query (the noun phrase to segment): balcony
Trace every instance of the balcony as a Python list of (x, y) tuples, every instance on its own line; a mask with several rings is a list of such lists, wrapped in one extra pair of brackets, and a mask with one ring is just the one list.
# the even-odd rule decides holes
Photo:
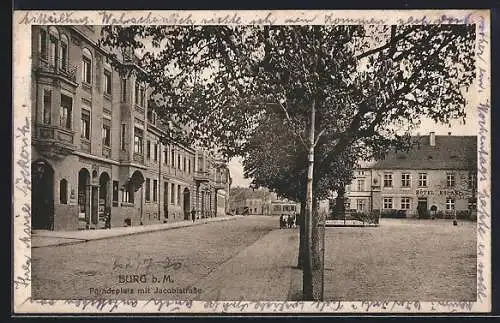
[(210, 173), (206, 171), (195, 171), (193, 175), (193, 179), (198, 182), (206, 182), (210, 181)]
[(59, 59), (55, 60), (39, 60), (38, 65), (36, 70), (39, 76), (40, 75), (59, 78), (64, 80), (76, 87), (77, 85), (76, 75), (77, 73), (77, 66), (71, 65), (66, 61), (64, 62)]
[(73, 143), (74, 133), (72, 130), (58, 127), (58, 126), (42, 124), (36, 124), (34, 133), (33, 134), (33, 143), (39, 150), (41, 154), (51, 158), (61, 158), (73, 152), (76, 148)]
[(225, 190), (227, 189), (227, 185), (228, 185), (226, 181), (221, 181), (219, 180), (214, 183), (215, 190), (216, 189), (221, 190)]

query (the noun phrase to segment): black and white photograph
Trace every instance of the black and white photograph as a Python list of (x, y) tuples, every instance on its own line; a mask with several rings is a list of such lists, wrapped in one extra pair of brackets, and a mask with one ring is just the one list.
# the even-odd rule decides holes
[(26, 11), (14, 13), (14, 128), (14, 299), (19, 313), (182, 312), (234, 313), (305, 312), (483, 312), (491, 310), (490, 233), (490, 89), (489, 12), (469, 10), (315, 11), (129, 11), (62, 12)]

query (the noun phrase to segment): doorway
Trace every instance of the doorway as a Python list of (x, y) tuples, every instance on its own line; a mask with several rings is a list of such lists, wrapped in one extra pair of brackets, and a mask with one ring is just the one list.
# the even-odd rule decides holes
[(191, 205), (190, 200), (191, 200), (190, 196), (190, 192), (188, 188), (185, 188), (183, 194), (183, 206), (184, 216), (184, 220), (189, 220), (190, 214)]
[(90, 183), (90, 173), (86, 168), (82, 168), (79, 172), (78, 177), (78, 210), (79, 214), (78, 216), (79, 224), (79, 228), (81, 227), (80, 222), (83, 226), (83, 228), (88, 229), (90, 228)]
[(54, 190), (53, 186), (54, 180), (54, 171), (48, 163), (44, 161), (37, 161), (32, 164), (32, 210), (32, 229), (50, 230), (54, 230)]
[(419, 219), (420, 218), (427, 218), (428, 216), (428, 202), (426, 197), (422, 197), (418, 199), (417, 211)]

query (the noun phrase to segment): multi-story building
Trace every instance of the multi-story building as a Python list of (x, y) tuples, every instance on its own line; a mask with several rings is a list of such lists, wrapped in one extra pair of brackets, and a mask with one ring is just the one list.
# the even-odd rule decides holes
[(354, 212), (368, 212), (372, 210), (379, 210), (383, 212), (399, 211), (408, 216), (426, 216), (434, 212), (450, 213), (455, 211), (462, 211), (475, 210), (477, 198), (477, 136), (454, 136), (450, 133), (446, 136), (438, 136), (432, 132), (427, 136), (418, 137), (418, 144), (408, 152), (390, 152), (386, 158), (364, 166), (355, 170), (353, 181), (347, 186), (344, 203), (345, 209)]
[(151, 224), (188, 219), (193, 210), (198, 217), (224, 215), (228, 198), (230, 177), (225, 163), (215, 163), (206, 151), (184, 146), (168, 137), (169, 127), (176, 126), (158, 119), (154, 111), (149, 106), (151, 89), (136, 76), (143, 72), (135, 63), (135, 56), (117, 53), (118, 61), (111, 61), (110, 52), (97, 45), (100, 34), (100, 26), (33, 26), (32, 33), (32, 203), (32, 229), (71, 230), (103, 227), (104, 214), (110, 214), (111, 226)]

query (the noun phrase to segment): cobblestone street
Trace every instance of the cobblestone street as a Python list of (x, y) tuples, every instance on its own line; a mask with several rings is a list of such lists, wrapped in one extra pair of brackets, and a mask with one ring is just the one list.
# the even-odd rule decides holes
[[(221, 269), (222, 276), (215, 271), (234, 257), (239, 262), (262, 264), (270, 259), (244, 259), (251, 256), (260, 257), (253, 251), (246, 251), (247, 257), (242, 251), (278, 227), (277, 217), (245, 217), (237, 220), (213, 223), (185, 228), (126, 236), (65, 246), (37, 248), (32, 250), (33, 266), (33, 288), (33, 298), (58, 299), (118, 298), (123, 299), (186, 299), (205, 298), (199, 291), (210, 290), (209, 299), (213, 300), (215, 296), (225, 298), (212, 285), (220, 285), (227, 289), (231, 281), (227, 281), (228, 269)], [(292, 262), (297, 260), (295, 254), (298, 243), (298, 235), (296, 230), (284, 231), (277, 229), (276, 233), (284, 233), (283, 239), (294, 239), (295, 243), (289, 244), (289, 257), (285, 254), (282, 259)], [(256, 248), (268, 253), (274, 247), (269, 240)], [(245, 271), (245, 264), (232, 262), (228, 271), (240, 269), (240, 273)], [(283, 290), (285, 299), (288, 291)], [(159, 282), (153, 283), (154, 276)], [(253, 288), (250, 282), (247, 288)]]

